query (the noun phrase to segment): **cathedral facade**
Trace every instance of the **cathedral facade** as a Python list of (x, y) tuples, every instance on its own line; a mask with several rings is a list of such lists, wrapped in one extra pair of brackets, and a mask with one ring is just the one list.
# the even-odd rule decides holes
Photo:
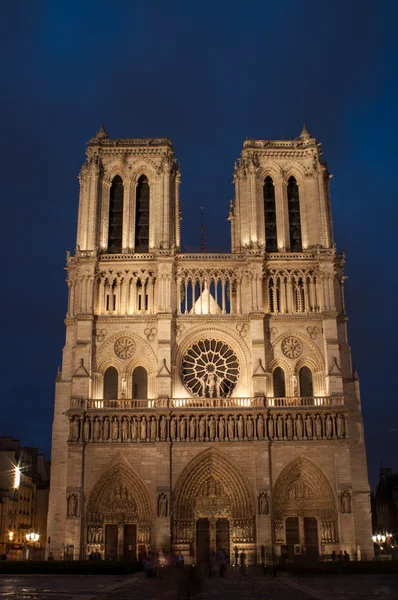
[(182, 253), (180, 242), (180, 171), (169, 139), (110, 139), (103, 127), (88, 144), (87, 159), (80, 173), (80, 192), (76, 252), (67, 256), (68, 305), (62, 367), (57, 374), (52, 449), (52, 471), (48, 524), (50, 544), (54, 557), (85, 558), (94, 550), (106, 558), (134, 560), (143, 549), (181, 551), (189, 560), (206, 561), (212, 551), (223, 548), (233, 561), (236, 552), (244, 551), (252, 563), (286, 553), (291, 557), (304, 552), (314, 557), (345, 549), (352, 555), (360, 545), (362, 558), (373, 557), (369, 492), (358, 378), (353, 368), (347, 337), (344, 301), (344, 255), (336, 253), (333, 239), (328, 170), (317, 141), (304, 129), (295, 141), (246, 140), (234, 170), (235, 199), (230, 205), (231, 253)]

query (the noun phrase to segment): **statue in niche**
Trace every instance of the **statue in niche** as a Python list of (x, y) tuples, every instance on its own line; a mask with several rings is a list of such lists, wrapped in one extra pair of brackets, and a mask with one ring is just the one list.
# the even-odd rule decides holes
[(180, 439), (183, 441), (185, 441), (185, 418), (183, 417), (181, 417), (180, 424)]
[(322, 436), (322, 424), (321, 419), (319, 414), (318, 414), (315, 421), (315, 426), (316, 436), (319, 440)]
[(151, 441), (156, 441), (156, 432), (157, 428), (156, 419), (154, 416), (151, 420), (150, 431), (150, 435)]
[(350, 514), (351, 512), (351, 496), (349, 490), (346, 490), (341, 493), (341, 512), (344, 514)]
[(215, 422), (213, 416), (211, 416), (209, 422), (209, 436), (210, 440), (214, 440), (215, 434)]
[(336, 420), (337, 430), (337, 434), (339, 438), (345, 437), (344, 436), (344, 423), (343, 419), (340, 414), (338, 414)]
[(234, 439), (234, 421), (232, 417), (233, 416), (230, 416), (228, 422), (228, 437), (230, 441), (233, 441)]
[(112, 423), (112, 441), (114, 441), (114, 442), (118, 440), (119, 429), (119, 425), (117, 417), (114, 417)]
[(124, 417), (122, 420), (122, 441), (127, 441), (128, 437), (128, 422), (127, 418)]
[(268, 434), (270, 439), (273, 439), (274, 437), (274, 421), (273, 416), (270, 416), (269, 420), (268, 421)]
[(312, 420), (309, 414), (308, 414), (306, 418), (306, 434), (308, 439), (311, 439), (312, 437), (313, 431)]
[(277, 419), (277, 436), (279, 440), (283, 439), (283, 419), (281, 415), (279, 415)]
[(163, 442), (166, 438), (166, 420), (164, 416), (162, 416), (160, 422), (160, 437)]
[(205, 418), (203, 417), (201, 418), (200, 419), (199, 425), (200, 437), (200, 441), (203, 441), (205, 437)]
[(171, 420), (170, 429), (171, 440), (175, 440), (176, 436), (176, 427), (177, 429), (176, 419), (174, 416)]
[(257, 421), (257, 435), (259, 439), (262, 439), (264, 435), (264, 423), (262, 415), (259, 415)]
[(70, 494), (68, 498), (67, 509), (68, 507), (68, 517), (70, 518), (74, 518), (78, 517), (78, 498), (76, 494)]
[(258, 506), (259, 514), (262, 515), (268, 515), (269, 513), (269, 505), (267, 492), (261, 492), (259, 495)]
[(168, 499), (167, 494), (163, 493), (161, 493), (158, 498), (158, 516), (161, 517), (167, 517), (168, 515)]
[(326, 422), (326, 436), (329, 440), (332, 436), (332, 431), (333, 427), (332, 420), (330, 415), (327, 415)]
[(300, 413), (297, 417), (296, 424), (296, 429), (297, 439), (301, 440), (303, 436), (303, 424), (302, 419)]
[(133, 417), (132, 422), (131, 428), (132, 432), (132, 440), (135, 441), (137, 440), (138, 432), (137, 421), (135, 417)]
[(84, 439), (86, 442), (90, 440), (90, 421), (88, 417), (86, 417), (84, 423)]
[(103, 441), (108, 441), (109, 437), (109, 421), (108, 417), (106, 417), (104, 418), (103, 427)]
[(196, 425), (195, 418), (193, 417), (191, 417), (190, 422), (189, 429), (190, 427), (190, 434), (189, 434), (191, 442), (192, 441), (194, 441), (196, 437)]
[(253, 429), (253, 422), (251, 416), (249, 416), (247, 420), (247, 437), (248, 439), (252, 439), (254, 430)]
[(224, 441), (225, 430), (224, 427), (224, 418), (222, 417), (220, 417), (219, 422), (219, 439), (220, 441)]
[(147, 436), (147, 431), (146, 416), (142, 417), (140, 429), (140, 437), (141, 441), (145, 441)]
[(72, 441), (77, 441), (79, 440), (80, 426), (79, 418), (78, 417), (74, 417), (72, 425)]
[(94, 440), (99, 442), (100, 436), (101, 431), (100, 433), (101, 425), (100, 420), (97, 416), (94, 420)]
[(290, 441), (293, 437), (293, 420), (290, 414), (289, 414), (287, 418), (286, 425), (287, 433), (287, 437)]
[(294, 396), (297, 396), (298, 394), (298, 379), (296, 375), (293, 375), (293, 382)]
[(238, 436), (239, 440), (242, 440), (243, 436), (243, 420), (242, 416), (240, 416), (237, 423)]

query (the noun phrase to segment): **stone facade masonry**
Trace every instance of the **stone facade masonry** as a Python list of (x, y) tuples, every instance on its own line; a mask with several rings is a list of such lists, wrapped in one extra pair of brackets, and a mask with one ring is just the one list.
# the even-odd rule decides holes
[[(317, 141), (304, 129), (296, 141), (246, 140), (234, 170), (235, 198), (230, 207), (232, 253), (182, 253), (180, 246), (179, 168), (169, 139), (110, 139), (103, 128), (88, 144), (87, 159), (80, 173), (80, 195), (76, 252), (67, 258), (69, 292), (62, 366), (56, 384), (48, 532), (54, 557), (82, 558), (97, 550), (105, 557), (132, 558), (149, 549), (182, 551), (187, 560), (204, 560), (210, 551), (223, 547), (233, 562), (235, 551), (245, 551), (250, 562), (301, 551), (316, 556), (346, 549), (353, 557), (360, 545), (362, 557), (373, 557), (368, 483), (358, 378), (352, 367), (344, 306), (344, 258), (334, 248), (329, 193), (329, 175)], [(145, 217), (138, 195), (143, 176), (149, 191), (147, 252), (134, 252)], [(122, 213), (114, 212), (114, 177), (123, 181)], [(120, 225), (120, 252), (108, 253), (108, 241)], [(276, 233), (276, 249), (267, 249), (267, 230)], [(268, 182), (268, 211), (264, 210), (264, 181)]]

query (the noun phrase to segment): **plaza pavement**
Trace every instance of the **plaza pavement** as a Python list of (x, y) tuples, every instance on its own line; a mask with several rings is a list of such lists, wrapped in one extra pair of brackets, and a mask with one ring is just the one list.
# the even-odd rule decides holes
[[(398, 600), (398, 575), (366, 575), (299, 577), (280, 575), (276, 578), (257, 574), (244, 577), (230, 570), (226, 578), (200, 578), (193, 581), (194, 598), (205, 600), (310, 600), (314, 598), (320, 600)], [(0, 600), (175, 600), (187, 598), (186, 592), (189, 587), (185, 573), (177, 569), (172, 571), (168, 577), (147, 578), (142, 574), (132, 576), (34, 575), (19, 576), (11, 575), (0, 575)]]

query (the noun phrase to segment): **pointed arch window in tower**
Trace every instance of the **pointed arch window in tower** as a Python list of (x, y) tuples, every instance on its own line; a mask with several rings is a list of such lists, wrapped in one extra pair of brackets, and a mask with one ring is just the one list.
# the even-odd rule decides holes
[(106, 371), (104, 377), (104, 383), (103, 398), (106, 400), (113, 400), (118, 398), (118, 373), (115, 367), (110, 366)]
[(122, 239), (123, 217), (123, 199), (124, 191), (123, 182), (120, 176), (116, 175), (113, 179), (110, 191), (109, 212), (108, 241), (108, 253), (118, 253), (122, 251)]
[(150, 196), (149, 184), (146, 176), (142, 175), (138, 181), (136, 191), (136, 214), (135, 237), (135, 252), (141, 253), (148, 252), (149, 248), (149, 218)]
[(281, 398), (286, 396), (285, 383), (285, 373), (281, 367), (276, 367), (273, 373), (273, 378), (274, 398)]
[(134, 369), (133, 373), (132, 384), (132, 399), (147, 399), (147, 389), (148, 385), (147, 381), (148, 377), (147, 376), (147, 372), (145, 368), (141, 366), (139, 366)]
[(294, 177), (290, 177), (288, 181), (287, 191), (288, 203), (289, 224), (290, 244), (290, 252), (302, 252), (302, 243), (301, 226), (300, 209), (299, 188), (296, 180)]
[(267, 176), (264, 182), (263, 195), (264, 193), (264, 208), (265, 226), (266, 248), (266, 252), (274, 252), (278, 251), (277, 238), (276, 205), (275, 204), (275, 190), (272, 178)]
[(301, 397), (313, 397), (313, 386), (312, 373), (308, 366), (303, 366), (300, 370), (299, 374), (300, 392)]

